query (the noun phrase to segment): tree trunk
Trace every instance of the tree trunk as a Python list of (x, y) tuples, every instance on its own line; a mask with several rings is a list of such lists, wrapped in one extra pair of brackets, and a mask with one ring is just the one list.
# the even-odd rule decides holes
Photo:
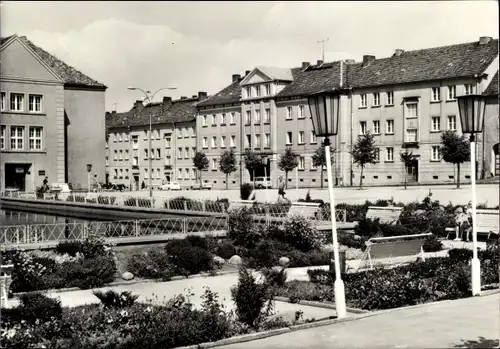
[(253, 169), (252, 172), (253, 186), (255, 190), (255, 169)]
[(200, 174), (200, 191), (202, 188), (202, 170), (198, 170)]
[(360, 184), (359, 189), (363, 189), (362, 188), (363, 172), (364, 166), (361, 166), (360, 179)]
[(288, 171), (285, 171), (285, 189), (287, 189), (288, 179)]
[(404, 167), (405, 174), (404, 172), (404, 188), (406, 191), (407, 187), (407, 180), (408, 172), (407, 168), (408, 169), (406, 165)]
[(457, 163), (457, 189), (460, 189), (460, 163)]
[(228, 190), (228, 173), (226, 173), (226, 190)]
[(322, 165), (320, 169), (320, 173), (321, 171), (320, 175), (321, 185), (321, 189), (324, 189), (324, 180), (323, 165)]

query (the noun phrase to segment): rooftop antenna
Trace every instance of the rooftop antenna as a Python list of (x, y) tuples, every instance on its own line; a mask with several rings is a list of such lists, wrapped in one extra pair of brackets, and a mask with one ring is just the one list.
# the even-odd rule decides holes
[(326, 38), (326, 39), (318, 41), (317, 43), (320, 44), (322, 44), (322, 61), (324, 62), (325, 49), (325, 45), (329, 40), (329, 38)]

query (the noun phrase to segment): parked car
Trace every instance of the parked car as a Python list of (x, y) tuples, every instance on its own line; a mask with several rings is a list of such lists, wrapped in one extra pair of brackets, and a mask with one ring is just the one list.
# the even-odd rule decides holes
[(169, 183), (164, 184), (159, 188), (162, 190), (181, 190), (180, 184), (177, 182), (171, 182)]
[(256, 189), (271, 188), (272, 188), (272, 184), (271, 181), (269, 177), (256, 177), (255, 180), (255, 185)]
[(191, 184), (190, 189), (195, 190), (200, 190), (198, 189), (205, 190), (211, 190), (212, 188), (212, 184), (207, 182), (202, 183), (200, 187), (200, 181), (196, 182), (192, 185)]

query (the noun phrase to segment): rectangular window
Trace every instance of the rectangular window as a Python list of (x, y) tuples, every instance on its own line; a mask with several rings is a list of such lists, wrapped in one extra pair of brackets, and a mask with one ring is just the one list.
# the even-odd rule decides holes
[(431, 159), (433, 161), (439, 161), (440, 159), (440, 147), (438, 146), (432, 146), (432, 150)]
[(11, 142), (11, 150), (23, 150), (24, 148), (24, 126), (11, 126), (11, 132), (10, 136)]
[(217, 169), (217, 158), (212, 158), (212, 169)]
[(207, 120), (207, 115), (203, 115), (202, 118), (202, 126), (205, 127), (206, 127), (208, 123)]
[(407, 113), (406, 117), (416, 117), (418, 116), (418, 112), (417, 103), (406, 103)]
[(30, 127), (29, 130), (29, 144), (30, 150), (42, 150), (42, 140), (43, 128), (41, 127)]
[(261, 122), (261, 116), (260, 109), (256, 109), (258, 110), (255, 110), (255, 124), (260, 124)]
[(380, 93), (376, 92), (377, 93), (373, 93), (373, 105), (376, 106), (380, 106)]
[(195, 158), (194, 157), (196, 153), (196, 147), (192, 147), (191, 158)]
[(394, 105), (394, 93), (393, 91), (389, 91), (388, 93), (387, 91), (387, 105)]
[(259, 85), (258, 85), (254, 87), (255, 89), (255, 93), (256, 91), (255, 95), (256, 97), (260, 97), (261, 95), (261, 90)]
[(146, 129), (144, 132), (144, 140), (147, 140), (148, 138), (148, 132)]
[(128, 143), (129, 139), (129, 135), (126, 133), (124, 133), (123, 136), (124, 141), (127, 141)]
[(304, 105), (299, 105), (299, 111), (298, 118), (301, 119), (305, 118), (304, 107)]
[(249, 86), (248, 85), (245, 89), (247, 98), (253, 97), (252, 96), (251, 91), (251, 87)]
[(245, 146), (246, 148), (250, 148), (251, 146), (251, 136), (250, 134), (246, 134), (246, 141)]
[(225, 125), (226, 123), (226, 115), (227, 114), (223, 113), (221, 115), (221, 125)]
[(182, 148), (178, 148), (178, 159), (182, 159), (183, 157), (183, 150)]
[(317, 143), (317, 138), (314, 130), (311, 130), (310, 133), (310, 143), (313, 144)]
[(216, 136), (212, 136), (211, 147), (213, 148), (217, 148), (217, 138)]
[(171, 136), (165, 136), (165, 148), (171, 148)]
[(367, 130), (367, 122), (365, 121), (361, 121), (360, 124), (360, 134), (362, 135), (366, 134)]
[[(113, 157), (114, 161), (118, 161), (118, 151), (116, 150), (114, 150), (114, 159)], [(147, 154), (147, 150), (146, 153)], [(147, 155), (145, 156), (147, 157)]]
[(317, 165), (316, 167), (313, 159), (313, 157), (311, 157), (310, 160), (310, 165), (311, 163), (310, 169), (313, 170), (317, 170)]
[(122, 136), (120, 132), (119, 134), (118, 132), (117, 137), (118, 142), (122, 142)]
[(119, 150), (119, 159), (117, 160), (122, 161), (123, 159), (123, 151), (121, 150)]
[(264, 123), (270, 123), (271, 116), (271, 112), (270, 108), (266, 108), (265, 110)]
[(165, 159), (165, 164), (167, 165), (171, 165), (171, 156), (167, 155)]
[(211, 126), (216, 126), (216, 119), (217, 119), (215, 114), (213, 114), (212, 117), (211, 122)]
[(160, 159), (162, 158), (161, 156), (161, 152), (160, 148), (157, 148), (156, 151), (156, 159)]
[(196, 173), (196, 169), (192, 169), (192, 172), (191, 179), (196, 179), (197, 178)]
[(287, 145), (291, 145), (292, 143), (292, 132), (287, 132), (286, 135), (286, 143)]
[(270, 142), (271, 138), (270, 137), (270, 133), (265, 133), (264, 142), (264, 146), (265, 148), (269, 148), (270, 146)]
[(450, 100), (455, 100), (456, 98), (456, 86), (452, 85), (451, 85), (447, 87), (448, 89), (448, 94), (447, 99)]
[(298, 136), (298, 144), (304, 144), (305, 142), (305, 132), (303, 131), (299, 131)]
[(393, 134), (394, 132), (394, 120), (386, 120), (386, 134)]
[(386, 150), (386, 161), (394, 161), (394, 149), (391, 147), (387, 147)]
[(6, 127), (5, 125), (1, 125), (0, 142), (0, 149), (5, 149), (6, 145), (5, 138), (6, 140)]
[(363, 107), (367, 107), (367, 95), (365, 94), (361, 94), (360, 97), (360, 105), (358, 106)]
[(292, 119), (292, 108), (290, 105), (288, 108), (287, 106), (286, 113), (286, 119)]
[(456, 116), (454, 115), (449, 115), (448, 118), (448, 130), (455, 131), (456, 131)]
[(127, 150), (125, 150), (125, 160), (128, 161), (129, 159), (129, 151)]
[(417, 129), (407, 129), (406, 132), (407, 142), (417, 142)]
[(236, 147), (236, 137), (235, 135), (231, 135), (230, 138), (230, 146), (232, 147)]
[(376, 148), (375, 158), (376, 162), (380, 162), (380, 148)]
[(431, 130), (435, 132), (440, 131), (440, 117), (438, 116), (433, 116), (432, 119), (432, 126)]
[(29, 95), (29, 111), (32, 112), (41, 112), (42, 110), (42, 96), (40, 95)]
[(266, 84), (265, 87), (265, 95), (267, 96), (271, 95), (270, 88), (270, 84)]
[(245, 116), (246, 114), (245, 119), (245, 123), (246, 125), (250, 125), (251, 121), (251, 111), (249, 110), (247, 110)]
[(256, 134), (255, 137), (255, 141), (254, 148), (260, 148), (261, 146), (261, 136), (260, 134)]
[(465, 93), (463, 94), (468, 95), (473, 94), (474, 87), (473, 84), (465, 84)]
[(6, 94), (5, 92), (1, 92), (1, 108), (0, 106), (1, 111), (4, 111), (6, 106)]
[(220, 146), (221, 148), (225, 148), (226, 147), (225, 142), (226, 138), (225, 136), (221, 136), (221, 141)]
[(22, 111), (25, 109), (23, 108), (24, 102), (24, 94), (12, 93), (10, 95), (10, 110), (13, 111)]
[(105, 158), (105, 165), (108, 166), (109, 166), (109, 159), (107, 155)]
[(189, 159), (189, 154), (190, 150), (189, 147), (185, 147), (184, 153), (184, 157), (185, 159)]
[(118, 175), (118, 170), (116, 169), (112, 170), (114, 171), (114, 179), (117, 179)]
[(188, 132), (187, 128), (182, 128), (182, 133), (184, 138), (188, 138)]
[(182, 179), (183, 174), (181, 173), (183, 172), (181, 168), (179, 168), (178, 171), (178, 178), (179, 180)]
[(305, 168), (305, 157), (301, 156), (299, 158), (298, 169), (300, 170), (304, 170)]
[(378, 120), (374, 121), (373, 122), (373, 130), (374, 134), (380, 134), (380, 121)]
[(207, 137), (203, 137), (202, 142), (202, 148), (208, 148), (208, 139)]
[(230, 117), (230, 124), (236, 124), (236, 119), (235, 112), (231, 112)]
[(156, 178), (159, 179), (161, 178), (161, 173), (159, 168), (156, 169), (157, 174), (156, 172)]
[(431, 97), (431, 101), (436, 102), (441, 100), (440, 91), (440, 87), (434, 87), (432, 88)]
[(144, 159), (148, 159), (148, 149), (144, 149)]

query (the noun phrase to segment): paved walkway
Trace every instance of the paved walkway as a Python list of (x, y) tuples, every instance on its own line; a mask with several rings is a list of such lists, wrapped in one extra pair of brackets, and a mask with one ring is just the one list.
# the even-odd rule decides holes
[(289, 333), (252, 342), (242, 343), (221, 347), (225, 349), (328, 349), (335, 348), (350, 349), (423, 348), (451, 348), (455, 347), (470, 348), (493, 348), (498, 345), (500, 330), (499, 294), (478, 297), (425, 305), (418, 307), (395, 310), (382, 314), (342, 323)]

